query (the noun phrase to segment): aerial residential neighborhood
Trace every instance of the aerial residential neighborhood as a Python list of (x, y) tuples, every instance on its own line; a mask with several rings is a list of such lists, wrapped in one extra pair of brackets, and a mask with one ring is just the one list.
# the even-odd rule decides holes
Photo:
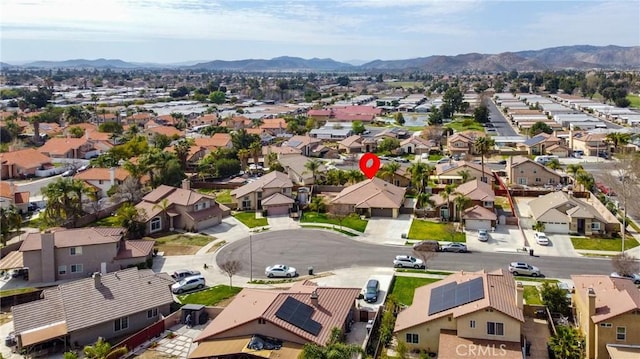
[(638, 1), (516, 2), (393, 2), (389, 1), (189, 2), (29, 2), (3, 1), (0, 64), (0, 359), (36, 358), (331, 359), (511, 358), (516, 359), (640, 359), (640, 48), (637, 37)]

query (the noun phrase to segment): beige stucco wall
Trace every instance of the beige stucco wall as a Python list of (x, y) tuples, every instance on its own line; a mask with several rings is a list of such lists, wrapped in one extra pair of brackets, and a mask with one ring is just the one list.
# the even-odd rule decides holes
[[(526, 178), (526, 185), (533, 185), (556, 184), (560, 183), (561, 176), (544, 170), (534, 163), (529, 162), (525, 162), (510, 169), (509, 177), (510, 183), (515, 184), (520, 183), (519, 178)], [(539, 182), (534, 181), (536, 178), (540, 178)], [(549, 181), (553, 179), (553, 183)]]
[(308, 342), (308, 340), (292, 333), (284, 329), (269, 322), (265, 322), (265, 324), (260, 324), (257, 319), (253, 321), (236, 327), (214, 336), (213, 338), (219, 339), (222, 338), (230, 338), (240, 336), (250, 336), (256, 334), (277, 338), (289, 342), (304, 344)]
[[(521, 326), (521, 322), (496, 310), (480, 310), (473, 313), (457, 318), (457, 326), (458, 336), (462, 337), (515, 342), (520, 342)], [(491, 335), (487, 335), (487, 322), (495, 322), (504, 324), (504, 336)], [(475, 320), (476, 324), (475, 328), (470, 328), (470, 320)]]
[[(596, 346), (595, 351), (595, 359), (608, 359), (609, 357), (606, 347), (607, 344), (640, 345), (640, 315), (629, 313), (627, 314), (620, 315), (608, 320), (603, 321), (606, 323), (612, 323), (611, 327), (602, 327), (598, 325), (594, 327), (596, 332), (595, 337)], [(626, 327), (626, 340), (622, 341), (616, 339), (616, 335), (617, 327)]]
[(449, 320), (450, 317), (442, 317), (425, 324), (397, 332), (396, 336), (398, 340), (406, 341), (406, 333), (418, 334), (419, 339), (417, 344), (407, 343), (407, 346), (411, 349), (421, 349), (433, 352), (438, 352), (440, 329), (456, 330), (456, 323), (454, 319)]

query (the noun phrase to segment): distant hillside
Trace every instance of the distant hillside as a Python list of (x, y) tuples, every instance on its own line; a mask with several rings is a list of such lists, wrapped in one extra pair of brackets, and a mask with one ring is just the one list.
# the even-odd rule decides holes
[(331, 59), (323, 59), (313, 58), (308, 60), (296, 57), (290, 57), (284, 56), (267, 60), (265, 59), (251, 59), (232, 61), (215, 60), (214, 61), (196, 64), (189, 67), (195, 69), (231, 71), (323, 71), (346, 70), (353, 70), (354, 66), (346, 63), (342, 63)]
[(358, 66), (326, 58), (322, 59), (316, 58), (308, 59), (284, 56), (271, 59), (248, 59), (232, 61), (217, 60), (197, 63), (193, 61), (172, 64), (140, 63), (127, 62), (116, 59), (100, 59), (92, 60), (80, 59), (61, 61), (40, 61), (14, 66), (4, 63), (0, 64), (2, 68), (13, 67), (50, 68), (107, 68), (122, 69), (145, 68), (166, 68), (215, 71), (262, 72), (347, 71), (351, 72), (370, 71), (398, 71), (417, 70), (438, 73), (450, 73), (484, 71), (488, 72), (557, 70), (564, 69), (640, 69), (640, 46), (633, 47), (576, 45), (535, 50), (494, 54), (485, 54), (473, 53), (450, 56), (439, 55), (399, 60), (377, 60), (368, 62)]
[(387, 61), (377, 60), (361, 65), (361, 69), (374, 70), (422, 70), (431, 72), (452, 73), (466, 71), (488, 71), (492, 72), (516, 70), (521, 71), (555, 70), (568, 68), (583, 69), (601, 68), (608, 69), (640, 69), (640, 47), (599, 46), (578, 45), (517, 52), (507, 52), (499, 54), (481, 54), (475, 53), (452, 56), (437, 56), (400, 60)]

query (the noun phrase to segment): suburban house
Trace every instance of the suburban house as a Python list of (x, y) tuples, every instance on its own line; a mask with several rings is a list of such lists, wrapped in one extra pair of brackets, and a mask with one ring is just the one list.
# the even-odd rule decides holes
[[(483, 171), (482, 165), (471, 162), (463, 161), (451, 161), (449, 162), (436, 165), (435, 174), (429, 178), (437, 184), (443, 185), (452, 184), (461, 184), (463, 180), (461, 173), (466, 172), (469, 174), (468, 179), (481, 178)], [(488, 183), (493, 185), (495, 179), (490, 167), (486, 166), (484, 168), (484, 178), (486, 178)]]
[(463, 132), (459, 132), (452, 135), (447, 138), (447, 150), (450, 155), (457, 155), (461, 156), (467, 154), (476, 155), (473, 144), (477, 138), (486, 136), (485, 132), (475, 131), (465, 131)]
[(0, 179), (21, 179), (35, 176), (37, 170), (44, 168), (49, 168), (53, 167), (51, 158), (43, 154), (32, 148), (0, 153)]
[[(518, 146), (526, 150), (529, 155), (539, 155), (550, 154), (549, 151), (551, 149), (558, 151), (558, 145), (565, 149), (565, 153), (568, 151), (562, 139), (550, 134), (545, 133), (541, 133), (524, 141), (523, 143)], [(562, 157), (566, 157), (566, 155)]]
[(588, 199), (577, 198), (566, 192), (562, 191), (555, 191), (534, 199), (528, 202), (531, 217), (534, 222), (540, 222), (544, 224), (546, 232), (567, 234), (570, 233), (576, 233), (584, 235), (609, 235), (619, 232), (621, 227), (616, 217), (607, 210), (597, 198), (591, 197)]
[(511, 157), (507, 160), (506, 171), (510, 183), (514, 184), (532, 186), (539, 186), (550, 185), (555, 187), (556, 185), (564, 183), (564, 176), (540, 163), (534, 161), (526, 157), (520, 156), (514, 156), (516, 157)]
[(406, 188), (402, 187), (398, 187), (379, 178), (373, 177), (345, 188), (335, 197), (329, 201), (329, 211), (336, 214), (345, 215), (352, 213), (356, 213), (370, 217), (386, 217), (397, 218), (403, 205)]
[[(280, 157), (278, 160), (293, 183), (297, 185), (308, 185), (315, 184), (316, 180), (311, 172), (305, 168), (306, 163), (311, 160), (309, 158), (301, 155), (289, 155)], [(315, 176), (319, 178), (326, 173), (326, 169), (324, 165), (321, 164)]]
[(121, 338), (134, 333), (152, 324), (170, 313), (170, 304), (174, 301), (169, 287), (174, 281), (165, 273), (155, 273), (150, 270), (139, 270), (135, 267), (111, 273), (94, 273), (92, 277), (85, 276), (81, 279), (42, 290), (41, 299), (12, 307), (13, 324), (19, 349), (23, 349), (28, 353), (36, 353), (40, 344), (46, 347), (57, 347), (64, 350), (80, 349), (85, 345), (93, 344), (99, 336), (108, 341), (115, 338)]
[[(269, 215), (288, 214), (289, 210), (293, 208), (294, 201), (292, 195), (293, 184), (288, 175), (277, 171), (273, 171), (239, 188), (232, 190), (230, 193), (239, 210), (259, 210), (266, 209)], [(266, 208), (262, 205), (265, 201), (269, 204)]]
[(176, 139), (180, 138), (184, 136), (184, 132), (179, 130), (172, 126), (165, 126), (160, 125), (156, 126), (150, 127), (144, 130), (144, 132), (147, 136), (151, 143), (156, 135), (162, 135), (166, 136), (171, 139)]
[(597, 156), (602, 153), (608, 153), (608, 147), (606, 140), (606, 133), (601, 133), (576, 132), (572, 134), (569, 140), (570, 142), (569, 146), (572, 151), (580, 150), (584, 152), (582, 153), (587, 156)]
[(119, 167), (118, 168), (113, 167), (109, 168), (89, 168), (84, 171), (78, 173), (72, 178), (83, 181), (93, 188), (97, 190), (100, 198), (107, 196), (107, 193), (113, 186), (120, 185), (130, 176), (129, 172), (123, 168)]
[(309, 133), (311, 137), (317, 138), (325, 140), (341, 140), (346, 138), (352, 135), (353, 131), (351, 126), (345, 126), (339, 123), (327, 123), (319, 128), (312, 129)]
[[(468, 229), (488, 229), (495, 226), (495, 222), (497, 218), (494, 208), (495, 195), (491, 185), (481, 181), (477, 177), (455, 188), (455, 192), (450, 195), (448, 199), (441, 196), (440, 193), (432, 195), (430, 198), (434, 205), (434, 211), (433, 216), (446, 219), (462, 216), (463, 220), (467, 216), (464, 226)], [(467, 208), (463, 213), (455, 204), (455, 199), (460, 195), (467, 197), (470, 201), (470, 207), (473, 207), (473, 212), (467, 212), (472, 208)], [(484, 212), (475, 206), (476, 206), (486, 210)]]
[(437, 147), (434, 141), (415, 136), (411, 136), (400, 143), (400, 147), (402, 152), (408, 154), (415, 154), (417, 155), (428, 154), (432, 149)]
[(437, 353), (438, 358), (452, 359), (467, 356), (459, 350), (472, 346), (486, 348), (488, 351), (477, 351), (471, 356), (475, 358), (491, 358), (491, 348), (501, 349), (500, 358), (523, 358), (521, 343), (521, 332), (524, 321), (523, 306), (523, 297), (524, 287), (516, 284), (511, 274), (498, 270), (493, 272), (457, 272), (437, 282), (415, 289), (413, 304), (399, 313), (396, 320), (394, 332), (398, 340), (405, 341), (410, 349), (418, 349)]
[(360, 293), (361, 288), (339, 288), (319, 286), (309, 281), (303, 281), (294, 284), (291, 288), (274, 290), (244, 288), (233, 300), (194, 340), (199, 345), (187, 358), (209, 358), (213, 357), (228, 358), (246, 356), (248, 345), (254, 335), (281, 341), (281, 348), (260, 351), (262, 357), (286, 359), (297, 359), (305, 343), (314, 343), (322, 346), (326, 345), (334, 328), (340, 328), (344, 334), (350, 330), (352, 321), (356, 320), (356, 299)]
[(93, 142), (91, 140), (87, 140), (86, 136), (79, 138), (75, 138), (67, 137), (63, 138), (57, 137), (49, 139), (44, 145), (38, 148), (38, 151), (44, 155), (54, 158), (85, 159), (100, 153), (94, 146)]
[(194, 145), (206, 148), (207, 150), (212, 151), (218, 148), (226, 148), (231, 149), (233, 146), (230, 135), (226, 133), (216, 133), (209, 137), (196, 137), (194, 140)]
[(338, 142), (338, 147), (341, 152), (345, 152), (349, 154), (354, 153), (371, 152), (375, 152), (377, 148), (377, 142), (375, 139), (359, 136), (361, 135), (352, 135)]
[(273, 136), (279, 136), (283, 135), (287, 133), (287, 124), (284, 118), (273, 118), (269, 119), (262, 119), (262, 123), (259, 128)]
[(153, 240), (124, 240), (125, 229), (118, 227), (88, 227), (72, 229), (62, 229), (47, 233), (28, 233), (18, 251), (22, 254), (23, 267), (28, 268), (28, 279), (30, 283), (50, 283), (60, 280), (86, 278), (88, 274), (96, 272), (106, 273), (119, 270), (131, 265), (142, 263), (151, 258), (154, 242)]
[[(192, 145), (189, 149), (186, 159), (186, 165), (188, 171), (196, 171), (199, 161), (203, 158), (210, 152), (207, 148), (200, 146), (196, 145)], [(170, 152), (175, 153), (175, 146), (169, 146), (164, 150)]]
[(328, 147), (323, 144), (321, 139), (308, 136), (297, 135), (292, 137), (286, 141), (281, 145), (284, 147), (291, 147), (299, 150), (303, 155), (308, 157), (327, 158), (339, 158), (338, 151), (330, 147)]
[(461, 215), (464, 229), (469, 230), (476, 230), (483, 229), (487, 230), (496, 228), (497, 216), (495, 210), (484, 207), (480, 205), (475, 205), (471, 207), (464, 210)]
[(164, 185), (158, 187), (143, 197), (142, 201), (135, 206), (138, 211), (143, 211), (146, 218), (145, 233), (148, 234), (179, 229), (195, 232), (220, 224), (223, 217), (228, 214), (229, 209), (219, 204), (214, 196), (203, 194), (190, 189), (189, 179), (184, 179), (181, 188)]
[(630, 280), (622, 278), (613, 278), (603, 275), (571, 275), (574, 285), (573, 301), (576, 312), (576, 318), (580, 331), (585, 335), (586, 359), (612, 359), (635, 358), (640, 357), (640, 322), (638, 318), (640, 314), (640, 292), (635, 284)]
[(20, 212), (25, 213), (28, 211), (28, 207), (30, 199), (30, 192), (26, 191), (21, 192), (17, 192), (15, 183), (11, 182), (4, 181), (0, 181), (0, 208), (6, 209), (13, 205), (17, 208)]

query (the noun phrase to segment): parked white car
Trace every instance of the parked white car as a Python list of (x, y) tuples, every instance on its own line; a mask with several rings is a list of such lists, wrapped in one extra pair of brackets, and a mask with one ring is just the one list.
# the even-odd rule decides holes
[(549, 244), (550, 243), (549, 239), (544, 232), (536, 232), (534, 233), (534, 237), (535, 239), (537, 244), (545, 246)]
[(184, 292), (196, 289), (200, 289), (204, 288), (206, 283), (205, 278), (201, 275), (197, 275), (193, 276), (187, 277), (172, 285), (171, 284), (171, 289), (174, 294), (181, 294)]
[(417, 268), (415, 269), (421, 268), (425, 265), (424, 264), (422, 260), (408, 255), (399, 255), (395, 257), (394, 262), (393, 260), (394, 267), (398, 267)]
[(297, 276), (296, 268), (281, 264), (274, 264), (276, 265), (266, 267), (265, 271), (265, 275), (270, 278), (277, 277), (284, 277), (289, 278)]
[(479, 230), (478, 231), (478, 240), (482, 242), (487, 242), (489, 239), (489, 235), (487, 230), (485, 229), (481, 229)]

